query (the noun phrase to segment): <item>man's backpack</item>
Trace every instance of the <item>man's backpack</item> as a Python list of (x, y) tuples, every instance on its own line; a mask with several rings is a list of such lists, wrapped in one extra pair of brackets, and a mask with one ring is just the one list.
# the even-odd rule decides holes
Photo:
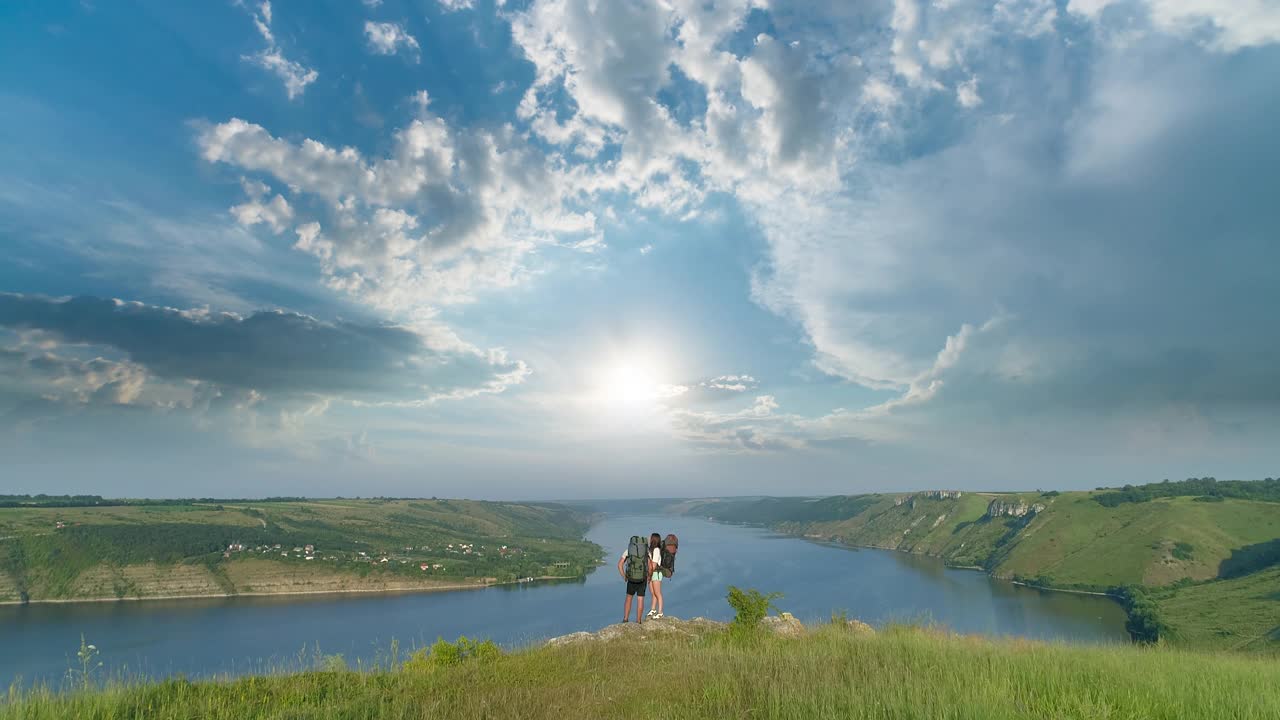
[(660, 568), (662, 573), (665, 578), (669, 578), (674, 575), (676, 554), (678, 550), (678, 538), (673, 534), (668, 534), (663, 543), (661, 549), (661, 557)]
[(648, 564), (649, 560), (647, 543), (643, 537), (637, 535), (631, 537), (628, 547), (624, 571), (627, 582), (645, 582), (649, 577)]

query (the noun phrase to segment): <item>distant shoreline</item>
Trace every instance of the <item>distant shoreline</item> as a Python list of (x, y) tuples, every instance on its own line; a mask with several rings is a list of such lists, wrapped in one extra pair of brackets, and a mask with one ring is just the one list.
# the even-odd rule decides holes
[[(938, 559), (948, 568), (979, 571), (988, 577), (1015, 585), (1044, 591), (1104, 597), (1120, 603), (1120, 599), (1110, 593), (1043, 586), (1008, 578), (1002, 578), (979, 566), (949, 564), (942, 556), (931, 553), (920, 553), (889, 547), (849, 543), (818, 535), (800, 534), (771, 528), (766, 525), (753, 525), (762, 528), (771, 530), (787, 536), (843, 548), (872, 549)], [(747, 523), (720, 523), (722, 524), (754, 526)], [(721, 521), (710, 520), (717, 523)]]
[[(424, 587), (394, 588), (363, 588), (336, 590), (303, 590), (295, 591), (227, 593), (176, 595), (136, 597), (61, 598), (24, 601), (16, 600), (0, 601), (0, 606), (45, 605), (64, 604), (196, 600), (201, 599), (222, 599), (246, 597), (277, 597), (319, 595), (380, 594), (410, 594), (474, 590), (529, 583), (519, 580), (497, 582), (476, 582)], [(578, 579), (578, 576), (541, 576), (533, 578), (533, 582)]]

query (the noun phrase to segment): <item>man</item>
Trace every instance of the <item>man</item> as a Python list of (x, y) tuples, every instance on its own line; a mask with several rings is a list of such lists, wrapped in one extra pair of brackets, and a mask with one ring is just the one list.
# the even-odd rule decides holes
[[(637, 580), (627, 577), (627, 562), (632, 550), (630, 546), (623, 553), (618, 561), (617, 568), (620, 575), (626, 582), (626, 597), (624, 601), (624, 614), (623, 623), (629, 622), (633, 599), (636, 606), (636, 623), (642, 623), (644, 618), (644, 608), (646, 591), (649, 579), (655, 570), (655, 565), (650, 558), (647, 549), (642, 555), (645, 570), (643, 577)], [(634, 541), (642, 538), (632, 537)]]

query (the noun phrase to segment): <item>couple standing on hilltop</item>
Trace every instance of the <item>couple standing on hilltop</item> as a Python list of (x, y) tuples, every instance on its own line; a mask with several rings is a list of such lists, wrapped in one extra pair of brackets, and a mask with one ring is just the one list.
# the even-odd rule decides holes
[(651, 533), (647, 544), (641, 535), (632, 536), (627, 549), (622, 555), (617, 565), (619, 573), (627, 583), (623, 623), (629, 622), (633, 599), (636, 606), (636, 622), (643, 622), (646, 589), (652, 589), (653, 599), (648, 618), (663, 618), (664, 601), (661, 582), (675, 573), (675, 558), (678, 548), (678, 538), (673, 534), (668, 534), (664, 540), (661, 533)]

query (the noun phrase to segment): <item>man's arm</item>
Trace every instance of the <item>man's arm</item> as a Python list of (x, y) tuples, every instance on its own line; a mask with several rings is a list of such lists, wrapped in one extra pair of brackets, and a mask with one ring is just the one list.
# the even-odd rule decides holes
[(620, 575), (625, 581), (626, 578), (624, 569), (624, 565), (626, 558), (624, 554), (619, 560), (617, 564), (617, 568)]

